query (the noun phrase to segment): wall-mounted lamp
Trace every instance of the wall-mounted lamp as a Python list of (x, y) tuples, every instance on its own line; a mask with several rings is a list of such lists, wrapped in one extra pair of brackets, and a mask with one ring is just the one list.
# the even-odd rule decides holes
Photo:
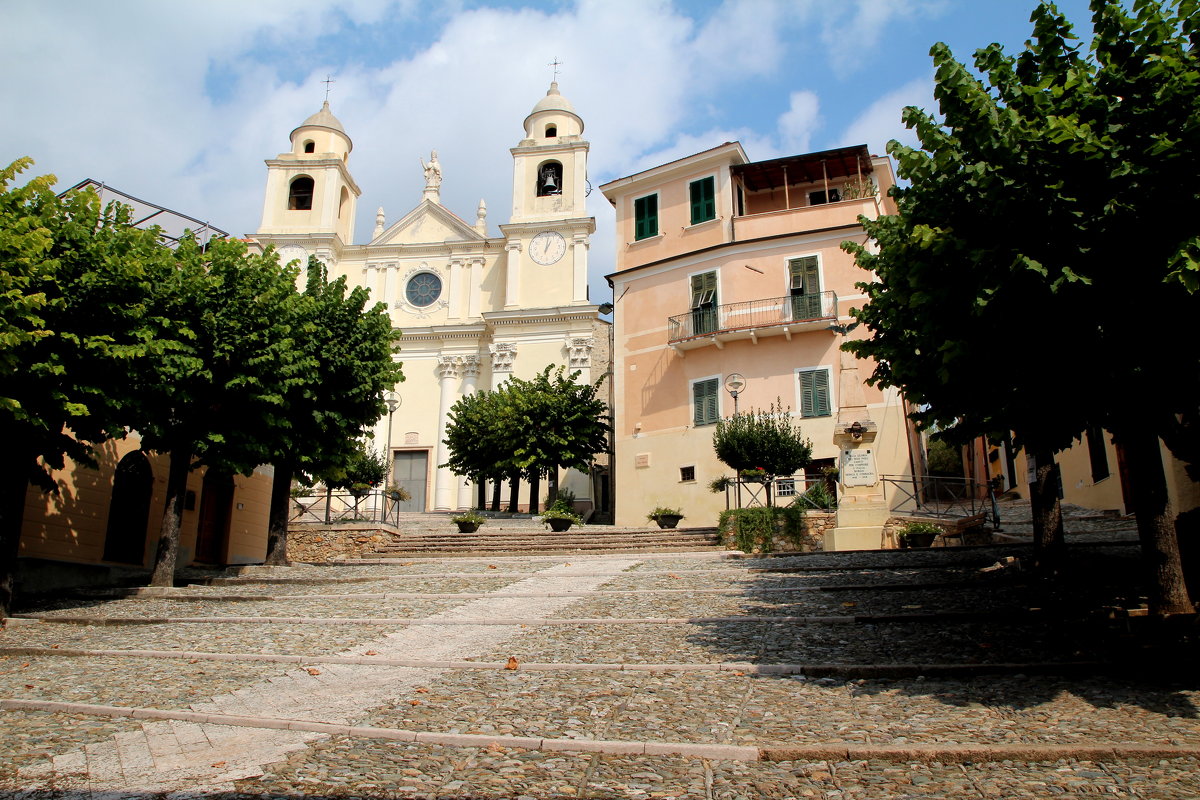
[(724, 382), (724, 387), (732, 396), (734, 403), (734, 410), (735, 416), (738, 412), (738, 397), (746, 385), (746, 381), (743, 375), (735, 372), (727, 376)]

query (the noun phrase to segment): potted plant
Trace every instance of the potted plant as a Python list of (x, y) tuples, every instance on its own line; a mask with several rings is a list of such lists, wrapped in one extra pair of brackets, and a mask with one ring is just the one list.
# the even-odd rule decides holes
[(758, 483), (764, 483), (767, 479), (767, 473), (765, 469), (761, 467), (754, 467), (756, 468), (742, 470), (740, 476), (743, 482)]
[(647, 514), (647, 520), (656, 522), (661, 529), (674, 529), (684, 517), (680, 509), (661, 506), (660, 505)]
[(570, 511), (560, 506), (555, 505), (543, 512), (542, 517), (543, 524), (548, 525), (552, 531), (559, 532), (568, 530), (572, 524), (582, 524), (582, 518)]
[(727, 476), (722, 476), (712, 480), (708, 485), (709, 491), (713, 493), (719, 493), (724, 492), (729, 488), (734, 485), (735, 480)]
[(925, 522), (913, 522), (902, 527), (898, 533), (898, 540), (901, 548), (929, 548), (936, 538), (943, 533), (943, 529), (936, 524)]
[(468, 511), (450, 518), (455, 523), (461, 533), (469, 533), (477, 531), (480, 525), (484, 524), (486, 520), (484, 516), (474, 511)]

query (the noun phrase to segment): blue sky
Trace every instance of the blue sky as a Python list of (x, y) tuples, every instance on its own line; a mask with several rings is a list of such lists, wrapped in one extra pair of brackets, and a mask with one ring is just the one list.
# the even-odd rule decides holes
[[(5, 113), (0, 116), (0, 162), (32, 155), (36, 173), (55, 173), (64, 188), (90, 176), (140, 198), (177, 209), (238, 235), (252, 234), (260, 222), (266, 173), (263, 161), (287, 149), (290, 130), (322, 105), (325, 75), (334, 76), (330, 104), (355, 143), (349, 166), (364, 193), (358, 202), (356, 243), (368, 239), (379, 206), (394, 221), (418, 203), (422, 182), (419, 160), (436, 147), (445, 175), (441, 201), (469, 221), (480, 198), (487, 200), (492, 234), (510, 213), (511, 148), (522, 136), (522, 120), (550, 84), (552, 59), (561, 60), (559, 85), (585, 121), (593, 186), (737, 138), (754, 160), (865, 142), (878, 153), (892, 137), (914, 142), (899, 121), (903, 105), (932, 106), (931, 44), (946, 41), (962, 61), (993, 40), (1015, 52), (1029, 35), (1033, 0), (766, 0), (515, 2), (392, 0), (120, 0), (103, 4), (88, 0), (6, 0), (0, 10), (9, 37), (0, 52)], [(588, 200), (599, 226), (591, 249), (593, 302), (610, 299), (602, 276), (612, 270), (612, 210), (597, 191)], [(1085, 0), (1065, 0), (1057, 5), (1087, 34), (1089, 16)]]

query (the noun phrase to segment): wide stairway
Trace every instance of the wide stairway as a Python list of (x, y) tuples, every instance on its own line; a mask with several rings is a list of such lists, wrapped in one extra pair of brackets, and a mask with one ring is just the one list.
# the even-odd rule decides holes
[(364, 560), (472, 555), (506, 555), (635, 552), (667, 552), (721, 550), (719, 537), (715, 528), (684, 528), (663, 530), (656, 527), (617, 527), (605, 525), (574, 525), (566, 532), (552, 532), (537, 519), (527, 516), (489, 518), (476, 532), (460, 534), (448, 513), (409, 513), (400, 515), (398, 530), (390, 531), (389, 541), (357, 557)]

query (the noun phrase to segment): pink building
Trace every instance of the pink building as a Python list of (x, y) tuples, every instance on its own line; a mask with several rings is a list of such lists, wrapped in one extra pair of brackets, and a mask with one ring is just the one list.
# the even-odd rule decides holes
[[(864, 145), (751, 163), (739, 142), (733, 142), (605, 184), (601, 189), (617, 211), (616, 271), (607, 277), (614, 290), (615, 464), (618, 524), (639, 524), (656, 505), (681, 506), (690, 525), (712, 525), (725, 505), (725, 495), (709, 492), (708, 483), (731, 472), (712, 453), (712, 434), (718, 419), (735, 411), (729, 377), (735, 373), (745, 379), (735, 401), (742, 412), (778, 401), (790, 409), (813, 444), (818, 466), (837, 466), (843, 471), (838, 529), (826, 537), (826, 549), (881, 546), (886, 507), (883, 475), (912, 474), (903, 400), (897, 392), (864, 386), (872, 367), (840, 352), (851, 308), (865, 300), (854, 284), (869, 278), (840, 247), (843, 240), (866, 241), (857, 217), (896, 212), (887, 192), (895, 181), (888, 158), (872, 156)], [(847, 459), (853, 459), (857, 479), (846, 485)]]

